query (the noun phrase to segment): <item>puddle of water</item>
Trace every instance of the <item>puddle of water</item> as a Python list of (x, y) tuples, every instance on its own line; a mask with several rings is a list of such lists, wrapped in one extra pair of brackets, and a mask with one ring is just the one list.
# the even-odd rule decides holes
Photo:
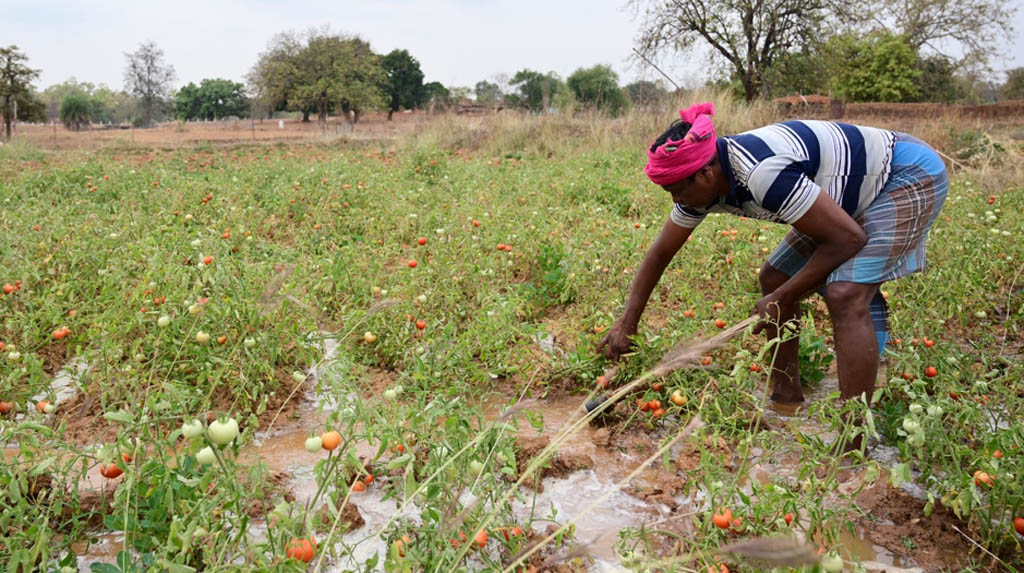
[(903, 567), (904, 563), (900, 557), (893, 554), (883, 547), (873, 544), (864, 531), (858, 531), (854, 534), (844, 529), (840, 532), (838, 544), (840, 554), (846, 561), (854, 561), (858, 560), (863, 563), (870, 562), (884, 565), (886, 567)]
[(124, 535), (120, 532), (106, 532), (93, 535), (86, 539), (80, 540), (72, 544), (72, 552), (76, 554), (78, 570), (82, 572), (90, 572), (92, 563), (101, 563), (116, 564), (117, 556), (124, 548)]

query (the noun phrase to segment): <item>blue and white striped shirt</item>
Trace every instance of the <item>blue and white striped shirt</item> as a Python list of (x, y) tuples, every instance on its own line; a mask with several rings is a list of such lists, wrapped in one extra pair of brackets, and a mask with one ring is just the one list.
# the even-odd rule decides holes
[(719, 157), (730, 186), (729, 196), (706, 209), (695, 209), (676, 203), (670, 219), (683, 228), (695, 228), (708, 212), (724, 212), (775, 222), (792, 224), (806, 214), (822, 189), (855, 220), (882, 190), (890, 174), (893, 149), (897, 134), (893, 131), (825, 121), (786, 121), (732, 136), (721, 136), (717, 142)]

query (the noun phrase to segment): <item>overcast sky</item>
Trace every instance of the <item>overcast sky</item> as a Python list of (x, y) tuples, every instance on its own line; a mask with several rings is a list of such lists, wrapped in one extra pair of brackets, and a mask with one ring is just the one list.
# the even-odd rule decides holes
[[(374, 1), (308, 0), (299, 3), (276, 0), (79, 0), (0, 0), (0, 45), (17, 45), (29, 58), (29, 66), (42, 71), (36, 85), (38, 89), (74, 78), (119, 89), (123, 87), (124, 53), (134, 51), (142, 41), (153, 40), (165, 52), (165, 60), (175, 68), (178, 85), (218, 77), (244, 82), (244, 77), (275, 33), (289, 30), (302, 31), (329, 23), (334, 31), (361, 35), (379, 53), (406, 48), (419, 61), (427, 81), (439, 81), (447, 86), (473, 86), (477, 81), (527, 68), (544, 72), (555, 71), (565, 78), (577, 68), (603, 63), (618, 71), (622, 85), (637, 79), (657, 79), (657, 73), (632, 64), (630, 58), (639, 23), (622, 0), (381, 0)], [(669, 71), (681, 85), (693, 85), (704, 79), (704, 62), (679, 58)], [(1015, 43), (1008, 48), (1009, 63), (996, 63), (999, 68), (1024, 66), (1024, 9), (1017, 13)]]

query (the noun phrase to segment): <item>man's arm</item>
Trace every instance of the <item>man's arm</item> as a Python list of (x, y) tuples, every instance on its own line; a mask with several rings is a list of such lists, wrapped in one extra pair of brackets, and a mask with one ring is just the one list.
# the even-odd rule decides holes
[(665, 223), (657, 238), (648, 250), (640, 266), (633, 282), (627, 304), (622, 316), (610, 330), (598, 347), (599, 353), (603, 349), (606, 356), (616, 360), (620, 354), (628, 351), (631, 344), (628, 337), (636, 333), (639, 321), (654, 288), (668, 265), (692, 233), (694, 229), (681, 227), (669, 219)]
[(759, 301), (757, 310), (773, 318), (777, 317), (777, 313), (769, 307), (773, 302), (785, 307), (795, 305), (803, 295), (824, 283), (829, 274), (839, 266), (859, 252), (867, 240), (864, 230), (826, 193), (820, 192), (809, 210), (799, 219), (793, 223), (793, 227), (816, 241), (818, 246), (803, 268), (769, 295)]

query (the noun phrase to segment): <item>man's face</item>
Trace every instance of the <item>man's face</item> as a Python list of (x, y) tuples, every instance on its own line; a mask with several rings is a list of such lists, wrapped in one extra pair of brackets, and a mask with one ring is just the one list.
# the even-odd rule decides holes
[(695, 209), (704, 209), (712, 205), (719, 194), (718, 186), (715, 180), (712, 166), (705, 166), (694, 175), (692, 183), (688, 178), (662, 187), (671, 194), (674, 203), (680, 203), (687, 207)]

